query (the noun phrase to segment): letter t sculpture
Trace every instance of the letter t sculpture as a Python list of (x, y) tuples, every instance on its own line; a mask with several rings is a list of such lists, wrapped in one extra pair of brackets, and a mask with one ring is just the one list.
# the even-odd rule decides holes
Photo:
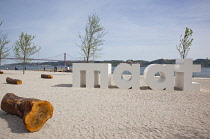
[(175, 87), (176, 87), (185, 91), (198, 91), (200, 90), (200, 86), (199, 83), (193, 82), (192, 81), (192, 72), (200, 72), (201, 70), (201, 65), (193, 65), (192, 59), (178, 59), (177, 61), (176, 59), (175, 72)]

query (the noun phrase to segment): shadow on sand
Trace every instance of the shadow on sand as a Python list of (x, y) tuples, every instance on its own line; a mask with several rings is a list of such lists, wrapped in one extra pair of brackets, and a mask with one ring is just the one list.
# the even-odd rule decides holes
[[(59, 84), (52, 86), (53, 87), (73, 87), (73, 85), (71, 84)], [(142, 86), (138, 89), (143, 90), (153, 90), (148, 86)], [(112, 85), (108, 87), (110, 88), (108, 89), (119, 89), (116, 85)], [(181, 89), (174, 87), (174, 90), (177, 91), (183, 91)], [(93, 88), (100, 88), (100, 85), (97, 85)], [(84, 86), (81, 86), (81, 88), (86, 88), (86, 85), (82, 85)], [(133, 88), (128, 88), (131, 89)], [(164, 88), (163, 90), (165, 90)]]
[(0, 110), (0, 118), (5, 120), (7, 122), (8, 126), (11, 130), (12, 133), (29, 133), (25, 127), (24, 122), (23, 124), (23, 119), (21, 117), (14, 115), (8, 114), (2, 110)]
[(58, 85), (51, 86), (54, 87), (72, 87), (72, 84), (56, 84)]

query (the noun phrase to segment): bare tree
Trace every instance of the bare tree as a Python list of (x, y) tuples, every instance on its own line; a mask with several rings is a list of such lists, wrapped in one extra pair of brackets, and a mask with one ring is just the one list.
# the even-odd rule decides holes
[(192, 46), (192, 41), (195, 39), (191, 38), (193, 33), (192, 29), (190, 29), (186, 27), (184, 38), (182, 40), (182, 34), (180, 37), (180, 43), (177, 47), (178, 52), (179, 51), (181, 59), (185, 59), (190, 49), (191, 44)]
[[(3, 31), (0, 31), (0, 67), (1, 69), (1, 64), (2, 58), (4, 58), (8, 56), (9, 54), (10, 49), (6, 47), (6, 43), (7, 45), (10, 41), (7, 40), (8, 36), (8, 35), (3, 33)], [(0, 22), (0, 28), (3, 23), (3, 21)]]
[(37, 46), (32, 42), (35, 37), (35, 36), (30, 35), (26, 34), (28, 33), (24, 34), (23, 31), (19, 37), (19, 40), (15, 42), (15, 45), (13, 47), (14, 53), (16, 57), (17, 58), (22, 61), (23, 61), (23, 75), (25, 72), (26, 64), (27, 60), (28, 62), (30, 57), (31, 56), (36, 53), (40, 51), (41, 48), (39, 47), (37, 50)]
[(82, 52), (82, 54), (85, 58), (85, 61), (88, 63), (91, 57), (95, 58), (100, 57), (100, 53), (99, 53), (102, 49), (101, 45), (103, 45), (104, 40), (102, 39), (106, 33), (105, 34), (104, 29), (100, 24), (100, 18), (94, 14), (90, 16), (88, 16), (88, 21), (85, 28), (85, 33), (84, 37), (79, 34), (79, 37), (81, 41), (81, 45), (76, 45), (79, 46)]

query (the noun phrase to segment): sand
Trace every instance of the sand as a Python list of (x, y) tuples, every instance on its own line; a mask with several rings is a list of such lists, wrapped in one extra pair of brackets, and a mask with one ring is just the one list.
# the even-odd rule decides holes
[[(133, 90), (119, 89), (115, 87), (107, 89), (93, 88), (95, 89), (77, 88), (72, 88), (72, 73), (35, 71), (27, 71), (24, 76), (21, 71), (4, 70), (5, 74), (0, 74), (0, 101), (6, 93), (14, 93), (19, 96), (24, 97), (30, 97), (50, 101), (54, 107), (54, 114), (52, 118), (47, 121), (40, 131), (31, 133), (26, 130), (22, 120), (20, 117), (13, 115), (7, 114), (2, 110), (0, 110), (0, 138), (6, 139), (11, 138), (20, 139), (27, 138), (38, 138), (42, 139), (48, 138), (52, 139), (62, 138), (66, 139), (71, 138), (109, 138), (165, 138), (170, 139), (195, 138), (210, 138), (210, 79), (206, 78), (194, 78), (193, 80), (201, 84), (201, 91), (182, 91), (178, 90), (170, 91), (158, 91), (150, 90), (146, 87), (142, 88), (144, 90)], [(23, 81), (23, 85), (12, 85), (6, 83), (6, 77), (10, 77), (20, 79)], [(44, 73), (53, 75), (54, 79), (42, 79), (40, 75)], [(141, 79), (141, 87), (146, 85)]]

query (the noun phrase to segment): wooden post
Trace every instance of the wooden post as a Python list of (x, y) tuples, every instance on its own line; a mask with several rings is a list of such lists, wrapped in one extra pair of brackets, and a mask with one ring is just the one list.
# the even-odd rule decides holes
[(46, 121), (52, 117), (53, 113), (53, 109), (54, 109), (50, 102), (32, 98), (27, 98), (19, 97), (12, 93), (7, 93), (3, 98), (1, 102), (1, 109), (10, 114), (12, 114), (20, 116), (23, 118), (23, 121), (27, 130), (31, 132), (39, 131)]
[(41, 78), (52, 79), (54, 77), (52, 75), (42, 74), (41, 73)]
[(7, 83), (11, 84), (15, 84), (19, 85), (22, 84), (22, 80), (17, 79), (13, 79), (9, 77), (7, 77), (6, 80)]

